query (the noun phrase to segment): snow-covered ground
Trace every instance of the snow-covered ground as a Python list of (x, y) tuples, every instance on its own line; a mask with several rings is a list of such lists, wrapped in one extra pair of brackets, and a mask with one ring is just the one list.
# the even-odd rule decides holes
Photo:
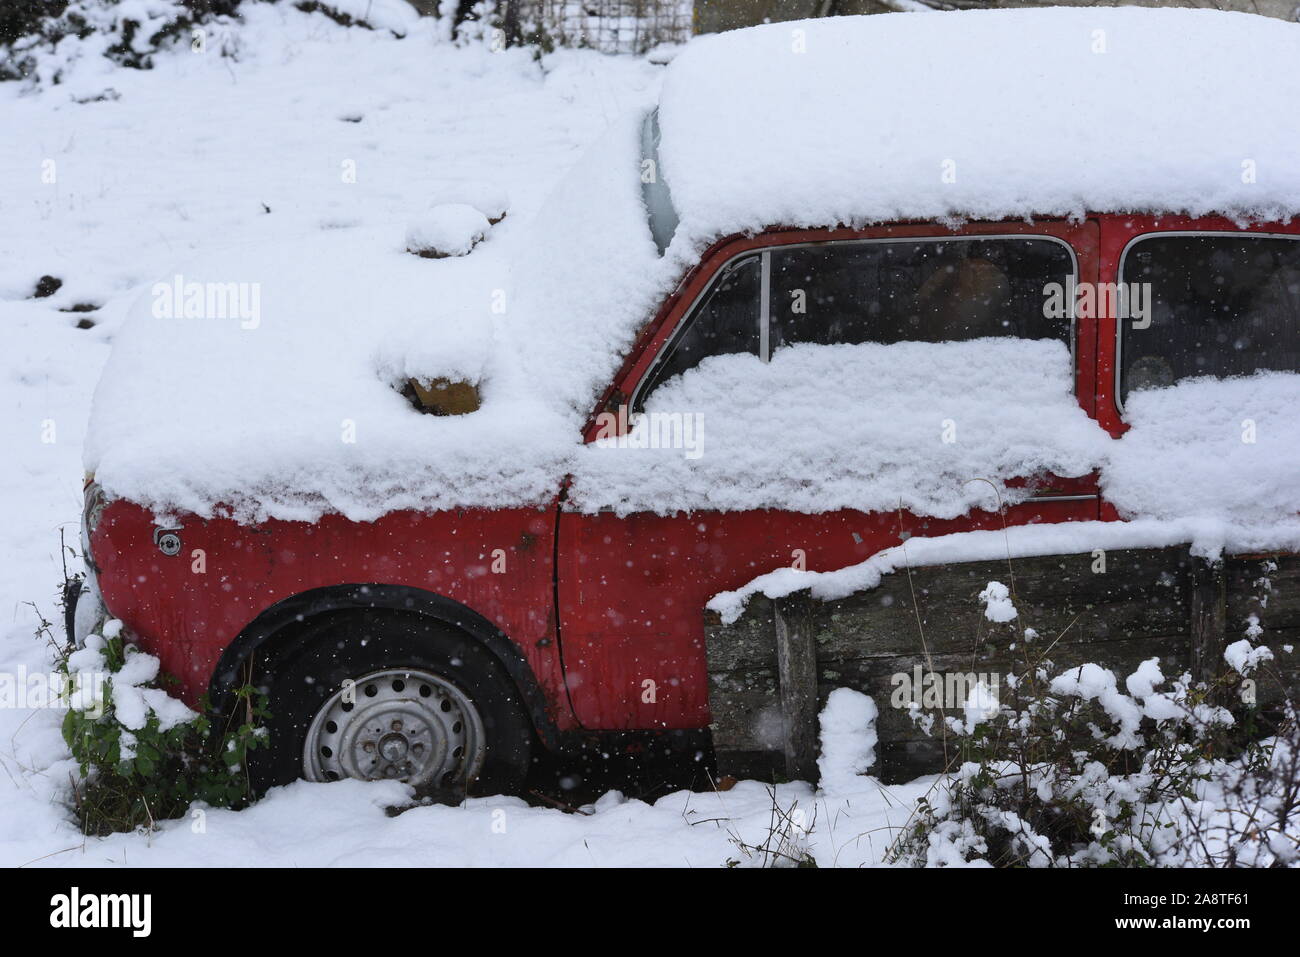
[[(81, 61), (62, 85), (24, 96), (15, 83), (0, 84), (0, 398), (7, 412), (0, 421), (0, 674), (48, 672), (52, 649), (36, 635), (41, 615), (53, 621), (63, 565), (58, 536), (74, 545), (81, 507), (82, 445), (90, 397), (129, 303), (178, 263), (220, 248), (332, 235), (389, 233), (400, 244), (410, 223), (444, 197), (449, 182), (487, 179), (510, 195), (510, 218), (526, 219), (579, 153), (615, 119), (655, 98), (662, 68), (641, 60), (562, 51), (537, 64), (526, 54), (449, 47), (430, 28), (397, 40), (385, 33), (340, 28), (324, 17), (250, 4), (245, 28), (223, 42), (237, 46), (238, 59), (185, 51), (161, 55), (154, 71), (105, 70), (93, 59)], [(607, 794), (587, 815), (533, 807), (514, 799), (480, 799), (459, 808), (419, 807), (392, 818), (382, 809), (407, 801), (402, 786), (389, 783), (296, 784), (241, 813), (219, 811), (163, 824), (156, 833), (83, 839), (67, 807), (74, 768), (59, 732), (62, 711), (4, 706), (0, 716), (0, 865), (482, 865), (503, 864), (716, 866), (765, 861), (740, 845), (760, 846), (768, 839), (774, 800), (763, 785), (744, 781), (728, 792), (669, 795), (652, 806)], [(855, 792), (826, 797), (799, 783), (778, 788), (776, 802), (817, 822), (808, 848), (823, 865), (877, 863), (928, 781), (893, 789), (863, 779)], [(178, 387), (201, 391), (220, 368), (189, 369)], [(63, 280), (54, 296), (29, 298), (46, 274)], [(342, 176), (346, 161), (355, 163), (355, 183)], [(99, 307), (90, 313), (64, 311), (85, 303)]]

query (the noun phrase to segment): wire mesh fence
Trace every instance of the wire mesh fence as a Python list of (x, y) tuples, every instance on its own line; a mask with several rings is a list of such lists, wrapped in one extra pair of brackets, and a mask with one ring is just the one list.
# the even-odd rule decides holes
[[(692, 35), (694, 0), (517, 0), (520, 30), (526, 42), (534, 42), (546, 45), (589, 48), (608, 53), (642, 54), (662, 43), (683, 43)], [(506, 8), (506, 0), (501, 0), (499, 7)]]

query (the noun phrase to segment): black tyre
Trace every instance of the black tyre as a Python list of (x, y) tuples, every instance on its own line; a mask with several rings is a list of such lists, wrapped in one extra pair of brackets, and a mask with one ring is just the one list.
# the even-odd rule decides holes
[(456, 803), (468, 794), (519, 793), (528, 773), (533, 732), (513, 682), (489, 651), (462, 631), (424, 617), (392, 612), (346, 614), (309, 622), (291, 644), (270, 661), (253, 682), (268, 692), (269, 746), (249, 751), (249, 770), (257, 792), (298, 779), (329, 781), (346, 777), (401, 780), (413, 784), (420, 795)]

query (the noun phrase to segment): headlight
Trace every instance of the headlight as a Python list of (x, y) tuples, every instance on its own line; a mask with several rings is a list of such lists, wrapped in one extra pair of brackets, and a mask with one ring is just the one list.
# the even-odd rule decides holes
[(70, 589), (64, 595), (66, 620), (65, 626), (75, 648), (81, 648), (87, 635), (98, 628), (108, 615), (98, 590), (97, 574), (99, 570), (94, 561), (90, 546), (90, 539), (102, 516), (107, 500), (101, 486), (92, 479), (85, 487), (80, 537), (83, 561), (86, 569), (85, 578), (74, 592)]
[(90, 538), (99, 522), (107, 502), (106, 497), (101, 487), (97, 482), (92, 481), (85, 487), (81, 532), (81, 543), (83, 560), (90, 571), (97, 572), (90, 546)]

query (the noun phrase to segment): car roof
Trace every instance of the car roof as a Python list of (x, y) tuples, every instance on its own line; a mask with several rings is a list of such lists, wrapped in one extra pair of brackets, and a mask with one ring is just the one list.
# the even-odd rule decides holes
[(1087, 212), (1172, 212), (1263, 220), (1285, 220), (1300, 211), (1300, 125), (1293, 121), (1300, 98), (1300, 73), (1278, 68), (1300, 61), (1300, 25), (1244, 14), (1184, 9), (1056, 9), (896, 14), (776, 23), (692, 41), (668, 68), (658, 112), (658, 159), (685, 242), (774, 226), (821, 226), (915, 219), (1077, 216)]

